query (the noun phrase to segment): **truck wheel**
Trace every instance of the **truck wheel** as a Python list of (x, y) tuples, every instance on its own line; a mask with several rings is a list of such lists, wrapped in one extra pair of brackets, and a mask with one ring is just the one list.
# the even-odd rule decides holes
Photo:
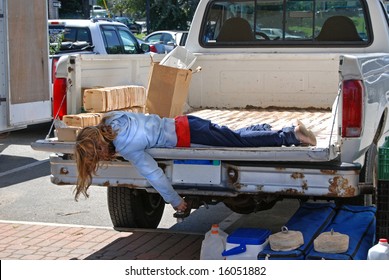
[(108, 187), (107, 194), (109, 214), (114, 227), (137, 228), (157, 228), (162, 216), (165, 207), (165, 203), (160, 194), (148, 193), (144, 190), (137, 190), (124, 187)]

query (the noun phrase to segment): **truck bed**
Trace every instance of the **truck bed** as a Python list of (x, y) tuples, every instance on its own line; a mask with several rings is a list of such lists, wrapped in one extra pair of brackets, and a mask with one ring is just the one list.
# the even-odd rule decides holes
[(233, 129), (237, 129), (254, 124), (267, 123), (271, 125), (273, 129), (281, 129), (282, 127), (290, 125), (294, 119), (299, 119), (305, 124), (307, 128), (312, 130), (315, 134), (318, 140), (317, 147), (328, 147), (330, 139), (333, 118), (330, 110), (318, 109), (283, 109), (272, 108), (268, 109), (248, 109), (244, 110), (218, 109), (208, 109), (189, 111), (188, 114), (211, 120), (211, 121), (220, 125), (225, 125)]
[[(209, 159), (232, 160), (257, 161), (314, 161), (318, 162), (333, 160), (337, 155), (335, 141), (337, 137), (331, 137), (331, 131), (333, 118), (330, 110), (318, 109), (302, 109), (268, 108), (266, 109), (192, 109), (188, 110), (187, 114), (194, 115), (209, 120), (220, 125), (225, 125), (233, 129), (237, 129), (251, 124), (266, 123), (270, 124), (273, 129), (279, 129), (287, 125), (291, 124), (294, 119), (299, 119), (310, 129), (314, 132), (317, 138), (317, 146), (313, 147), (309, 146), (289, 147), (239, 148), (233, 148), (213, 147), (197, 145), (187, 148), (176, 148), (172, 149), (162, 148), (154, 148), (147, 151), (154, 157), (161, 159)], [(55, 137), (50, 139), (40, 140), (32, 144), (33, 149), (59, 153), (73, 153), (74, 142), (58, 142)]]

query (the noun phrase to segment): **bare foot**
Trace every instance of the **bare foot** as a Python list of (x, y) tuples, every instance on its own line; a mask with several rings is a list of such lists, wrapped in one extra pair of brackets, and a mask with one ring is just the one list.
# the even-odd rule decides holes
[(317, 143), (316, 138), (313, 132), (305, 127), (305, 125), (300, 121), (298, 120), (294, 123), (298, 125), (295, 128), (295, 132), (296, 138), (302, 143), (300, 144), (305, 144), (315, 146)]

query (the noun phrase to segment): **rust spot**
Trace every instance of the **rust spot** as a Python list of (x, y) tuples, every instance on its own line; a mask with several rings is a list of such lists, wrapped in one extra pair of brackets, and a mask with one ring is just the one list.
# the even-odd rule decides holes
[(321, 173), (329, 175), (334, 175), (338, 172), (335, 170), (320, 170)]
[(291, 175), (292, 178), (295, 179), (303, 179), (305, 177), (303, 173), (299, 172), (293, 172)]
[(303, 195), (304, 193), (303, 191), (299, 191), (295, 189), (285, 189), (285, 190), (278, 192), (277, 193), (289, 195)]
[(304, 190), (308, 190), (308, 185), (306, 180), (304, 180), (302, 185), (302, 189)]
[(228, 166), (227, 173), (229, 181), (231, 184), (235, 184), (237, 181), (239, 176), (239, 172), (236, 169), (229, 167)]
[(344, 197), (350, 197), (355, 196), (355, 188), (354, 188), (350, 185), (349, 184), (348, 179), (341, 176), (336, 176), (329, 180), (330, 185), (329, 186), (329, 195), (331, 196)]
[(67, 175), (69, 172), (67, 168), (64, 167), (60, 169), (60, 174), (65, 175)]
[(138, 186), (131, 184), (119, 184), (116, 186), (120, 187), (124, 187), (134, 189), (138, 188)]
[(281, 171), (286, 170), (286, 168), (282, 167), (276, 167), (275, 170), (280, 170)]

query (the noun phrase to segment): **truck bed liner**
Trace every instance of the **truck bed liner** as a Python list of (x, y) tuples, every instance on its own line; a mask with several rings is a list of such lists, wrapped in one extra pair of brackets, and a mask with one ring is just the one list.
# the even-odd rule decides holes
[[(156, 158), (163, 159), (209, 159), (232, 160), (257, 161), (314, 161), (319, 162), (332, 160), (337, 156), (336, 147), (329, 142), (336, 140), (330, 138), (332, 125), (332, 115), (330, 110), (319, 109), (303, 109), (268, 108), (266, 109), (248, 109), (244, 110), (240, 109), (233, 110), (229, 109), (192, 109), (188, 111), (188, 114), (211, 120), (211, 121), (220, 125), (225, 125), (233, 129), (237, 129), (251, 124), (264, 123), (268, 123), (275, 129), (279, 129), (292, 123), (294, 119), (299, 119), (310, 129), (314, 132), (317, 137), (318, 143), (316, 147), (307, 146), (291, 147), (236, 148), (211, 147), (207, 146), (196, 145), (189, 148), (176, 148), (172, 149), (162, 148), (154, 148), (147, 151)], [(31, 145), (34, 149), (58, 153), (73, 153), (74, 142), (59, 142), (55, 139), (39, 140)]]

